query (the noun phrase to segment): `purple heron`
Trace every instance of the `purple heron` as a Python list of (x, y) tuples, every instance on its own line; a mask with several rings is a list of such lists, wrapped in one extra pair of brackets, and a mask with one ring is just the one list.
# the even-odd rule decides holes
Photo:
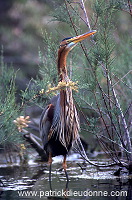
[[(80, 126), (78, 114), (75, 106), (73, 101), (72, 90), (69, 86), (64, 89), (65, 88), (61, 89), (60, 90), (59, 94), (52, 99), (50, 104), (43, 110), (40, 121), (40, 134), (42, 141), (44, 149), (46, 152), (49, 158), (48, 162), (50, 165), (50, 171), (49, 176), (51, 179), (51, 171), (52, 157), (60, 155), (64, 156), (63, 164), (63, 168), (65, 172), (68, 181), (68, 178), (66, 170), (67, 166), (66, 161), (66, 156), (76, 140), (80, 137), (79, 134)], [(63, 81), (67, 83), (70, 81), (67, 70), (66, 64), (67, 56), (71, 49), (79, 42), (83, 40), (96, 33), (96, 31), (91, 31), (75, 37), (67, 38), (63, 39), (60, 45), (58, 52), (58, 70), (59, 82)]]

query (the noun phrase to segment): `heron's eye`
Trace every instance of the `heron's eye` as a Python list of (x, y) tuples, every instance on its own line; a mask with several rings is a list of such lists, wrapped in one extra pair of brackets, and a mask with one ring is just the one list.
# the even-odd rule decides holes
[(62, 44), (58, 47), (60, 48), (66, 46), (68, 44)]

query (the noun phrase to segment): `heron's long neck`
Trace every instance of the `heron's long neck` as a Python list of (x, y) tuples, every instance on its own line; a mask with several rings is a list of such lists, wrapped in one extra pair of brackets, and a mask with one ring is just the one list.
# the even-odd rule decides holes
[(64, 51), (59, 52), (61, 51), (58, 51), (58, 69), (59, 81), (63, 81), (61, 80), (67, 81), (69, 79), (67, 71), (66, 63), (68, 52), (69, 51), (62, 50)]

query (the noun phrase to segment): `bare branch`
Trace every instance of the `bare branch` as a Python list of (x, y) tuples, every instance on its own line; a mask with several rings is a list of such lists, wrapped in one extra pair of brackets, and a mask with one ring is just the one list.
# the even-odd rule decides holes
[(89, 28), (90, 32), (91, 30), (91, 28), (88, 16), (86, 10), (84, 3), (84, 1), (82, 0), (80, 0), (80, 4), (82, 9), (83, 10), (86, 23)]

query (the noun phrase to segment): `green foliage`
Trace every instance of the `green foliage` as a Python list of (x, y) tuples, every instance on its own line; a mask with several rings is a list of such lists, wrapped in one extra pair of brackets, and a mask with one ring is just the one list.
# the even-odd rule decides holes
[(3, 58), (1, 55), (0, 70), (1, 68), (0, 83), (0, 124), (0, 136), (1, 140), (0, 141), (0, 145), (4, 146), (13, 144), (16, 145), (19, 141), (20, 143), (20, 136), (17, 131), (15, 125), (14, 127), (13, 121), (18, 115), (19, 111), (18, 113), (19, 108), (16, 104), (15, 94), (16, 90), (15, 85), (15, 77), (16, 75), (12, 67), (8, 68), (4, 62), (3, 63)]
[[(49, 36), (47, 32), (46, 32), (44, 33), (43, 34), (43, 39), (45, 46), (44, 50), (45, 54), (43, 57), (42, 51), (40, 48), (39, 53), (39, 57), (42, 64), (41, 66), (40, 64), (40, 73), (46, 81), (44, 82), (51, 81), (52, 81), (56, 83), (57, 73), (56, 61), (57, 55), (57, 48), (56, 43), (57, 45), (58, 41), (57, 39), (53, 41), (53, 36), (51, 33)], [(50, 80), (47, 80), (48, 79)]]
[[(57, 48), (56, 44), (58, 43), (57, 38), (54, 42), (52, 34), (48, 34), (46, 31), (42, 33), (44, 46), (44, 49), (40, 49), (39, 47), (39, 57), (40, 61), (39, 68), (40, 76), (37, 76), (37, 78), (30, 81), (25, 91), (21, 91), (22, 99), (22, 104), (26, 105), (24, 106), (30, 105), (35, 103), (37, 105), (43, 108), (46, 104), (53, 94), (46, 94), (46, 92), (48, 89), (48, 87), (52, 87), (56, 85), (57, 85), (58, 80), (57, 73), (56, 61), (57, 53)], [(40, 92), (43, 90), (43, 93)], [(43, 54), (42, 52), (44, 52), (44, 56)]]
[(61, 4), (63, 5), (57, 7), (52, 13), (51, 15), (52, 17), (52, 21), (58, 21), (62, 23), (65, 23), (65, 25), (67, 24), (71, 27), (69, 28), (73, 28), (71, 23), (71, 19), (73, 24), (74, 22), (77, 26), (78, 22), (78, 19), (80, 22), (80, 16), (79, 16), (77, 11), (78, 7), (79, 6), (75, 4), (74, 9), (73, 9), (69, 7), (68, 6), (68, 11), (66, 5), (68, 4), (63, 3), (65, 4)]
[(54, 18), (51, 20), (56, 21), (62, 22), (70, 24), (70, 18), (69, 20), (68, 16), (65, 5), (60, 5), (62, 6), (58, 6), (54, 11), (54, 13), (53, 11), (51, 16)]

